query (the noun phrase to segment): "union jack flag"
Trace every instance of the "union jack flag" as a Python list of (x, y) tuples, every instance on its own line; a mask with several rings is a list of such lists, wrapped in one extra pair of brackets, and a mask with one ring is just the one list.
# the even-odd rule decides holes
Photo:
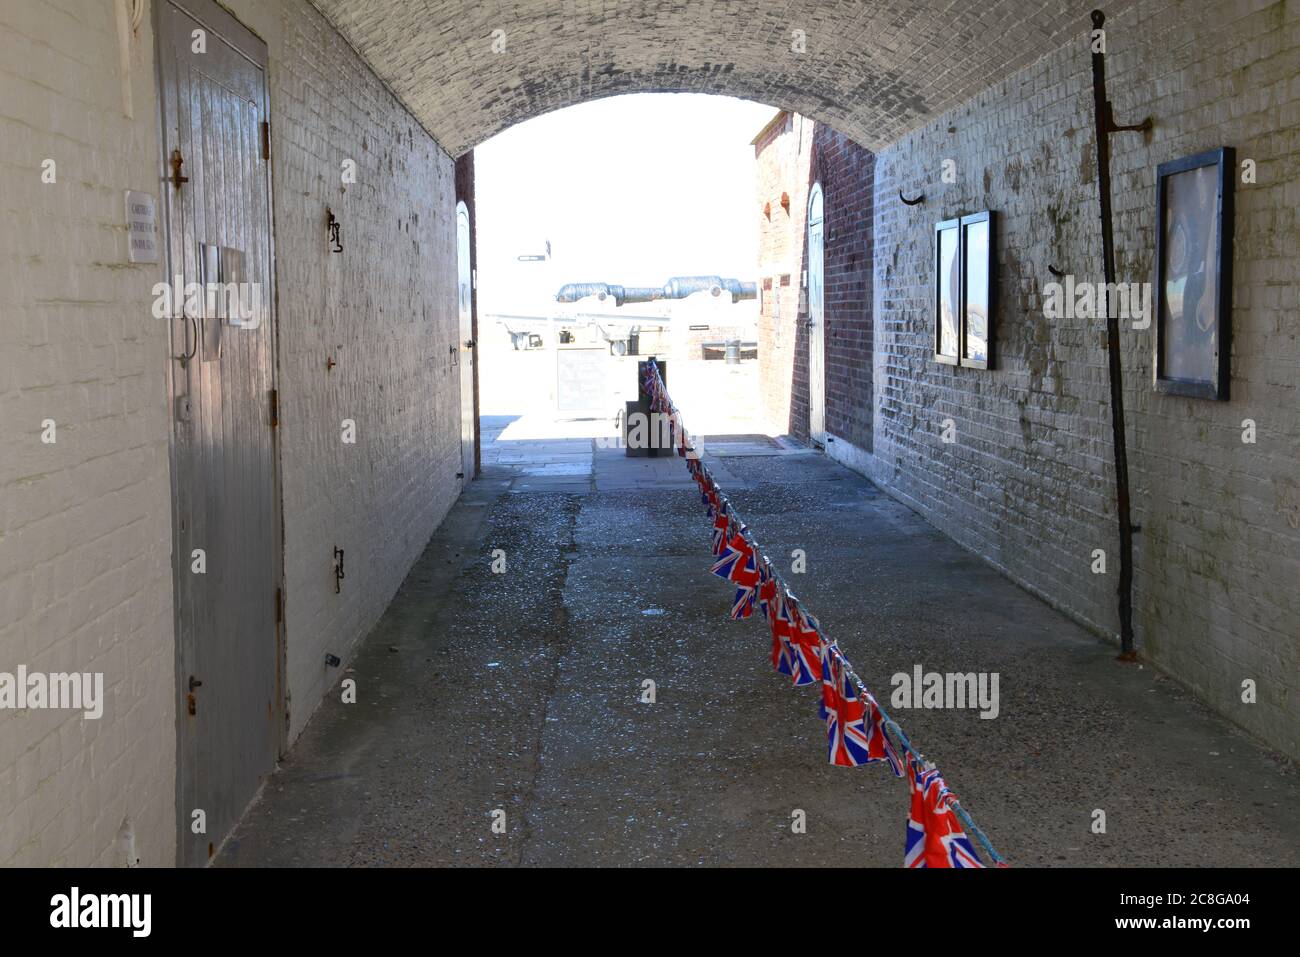
[(873, 695), (867, 693), (865, 697), (867, 705), (866, 725), (868, 733), (868, 747), (869, 761), (886, 761), (897, 778), (903, 775), (902, 764), (885, 730), (883, 713)]
[(804, 611), (797, 601), (792, 601), (793, 608), (792, 623), (789, 644), (792, 654), (793, 682), (797, 687), (813, 684), (822, 680), (822, 648), (823, 640), (815, 618)]
[(754, 548), (744, 536), (744, 526), (738, 526), (733, 528), (723, 548), (718, 561), (711, 568), (712, 573), (739, 585), (731, 611), (731, 619), (747, 618), (752, 615), (755, 594), (760, 583), (760, 574)]
[(730, 612), (730, 619), (737, 620), (752, 617), (756, 589), (737, 588)]
[(712, 573), (717, 576), (749, 588), (756, 588), (761, 580), (754, 548), (745, 536), (745, 525), (733, 525), (729, 537), (725, 542), (719, 558), (711, 568)]
[(918, 758), (908, 754), (908, 778), (911, 795), (911, 808), (907, 824), (904, 866), (908, 868), (984, 868), (969, 840), (962, 830), (952, 809), (954, 797), (936, 768), (926, 770)]
[(728, 537), (730, 521), (728, 506), (726, 500), (721, 500), (716, 507), (713, 525), (713, 539), (712, 548), (714, 556), (719, 556), (723, 553)]
[(854, 766), (882, 761), (887, 763), (896, 776), (902, 776), (902, 764), (884, 728), (883, 713), (873, 695), (866, 692), (860, 697), (835, 644), (822, 644), (821, 649), (822, 699), (818, 716), (827, 722), (830, 763), (841, 766)]
[(772, 645), (771, 658), (773, 666), (778, 673), (789, 676), (793, 676), (793, 653), (790, 647), (789, 639), (793, 629), (793, 623), (783, 591), (777, 587), (769, 604), (769, 614), (768, 619), (772, 637)]
[(822, 669), (823, 677), (823, 697), (820, 712), (826, 721), (827, 727), (829, 763), (836, 766), (858, 766), (869, 762), (869, 741), (865, 723), (866, 708), (853, 687), (840, 658), (832, 645), (825, 645), (823, 653)]
[(687, 461), (688, 470), (696, 482), (701, 494), (701, 503), (710, 506), (708, 491), (712, 485), (712, 480), (705, 466), (697, 459), (692, 458)]
[(704, 503), (706, 507), (707, 515), (710, 519), (714, 519), (722, 501), (719, 490), (710, 473), (702, 466), (702, 473), (704, 477), (701, 483), (701, 487)]

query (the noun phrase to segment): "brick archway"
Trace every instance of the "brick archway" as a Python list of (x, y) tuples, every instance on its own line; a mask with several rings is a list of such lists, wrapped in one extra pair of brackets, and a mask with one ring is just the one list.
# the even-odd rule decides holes
[(315, 0), (322, 10), (450, 155), (457, 156), (514, 123), (582, 101), (630, 92), (692, 92), (730, 95), (787, 108), (829, 124), (870, 149), (883, 146), (931, 117), (959, 104), (1087, 28), (1091, 0), (999, 0), (978, 4), (942, 5), (912, 0), (825, 3), (814, 0), (607, 3), (594, 0), (409, 3), (404, 0)]

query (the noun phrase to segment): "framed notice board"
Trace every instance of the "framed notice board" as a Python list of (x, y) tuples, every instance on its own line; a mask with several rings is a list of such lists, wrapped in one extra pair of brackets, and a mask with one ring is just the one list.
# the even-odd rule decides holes
[(556, 352), (556, 411), (577, 417), (584, 414), (612, 416), (616, 410), (610, 395), (608, 379), (610, 360), (608, 347), (603, 344), (592, 347), (557, 347)]

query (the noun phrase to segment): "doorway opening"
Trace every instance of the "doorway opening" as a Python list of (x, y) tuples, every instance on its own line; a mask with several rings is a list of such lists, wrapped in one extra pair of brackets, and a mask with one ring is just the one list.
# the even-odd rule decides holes
[[(651, 356), (663, 361), (694, 433), (772, 442), (792, 430), (766, 412), (760, 388), (762, 271), (798, 272), (793, 265), (761, 263), (762, 238), (756, 220), (766, 201), (753, 137), (778, 111), (760, 104), (725, 97), (690, 94), (634, 94), (581, 104), (512, 127), (474, 150), (475, 170), (479, 388), (483, 465), (522, 464), (536, 477), (576, 484), (588, 479), (592, 449), (626, 454), (638, 392), (638, 364)], [(799, 241), (786, 254), (791, 262), (803, 257)], [(610, 136), (611, 129), (638, 130), (634, 136)], [(544, 450), (543, 439), (561, 443)]]

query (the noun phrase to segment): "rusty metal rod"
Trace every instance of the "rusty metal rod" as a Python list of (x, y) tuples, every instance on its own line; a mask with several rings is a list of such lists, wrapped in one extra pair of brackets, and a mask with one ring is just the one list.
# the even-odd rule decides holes
[[(1111, 196), (1109, 135), (1121, 129), (1146, 129), (1150, 121), (1130, 127), (1117, 127), (1114, 122), (1112, 108), (1107, 96), (1104, 43), (1092, 45), (1092, 59), (1099, 197), (1105, 284), (1100, 301), (1105, 312), (1115, 473), (1116, 502), (1120, 549), (1119, 581), (1117, 586), (1121, 649), (1121, 657), (1131, 659), (1134, 655), (1134, 643), (1132, 613), (1132, 544), (1133, 528), (1131, 520), (1129, 480), (1122, 390), (1123, 386), (1118, 317), (1110, 309), (1109, 291), (1115, 284), (1115, 267)], [(1093, 10), (1091, 19), (1095, 30), (1101, 30), (1105, 20), (1103, 11)]]

